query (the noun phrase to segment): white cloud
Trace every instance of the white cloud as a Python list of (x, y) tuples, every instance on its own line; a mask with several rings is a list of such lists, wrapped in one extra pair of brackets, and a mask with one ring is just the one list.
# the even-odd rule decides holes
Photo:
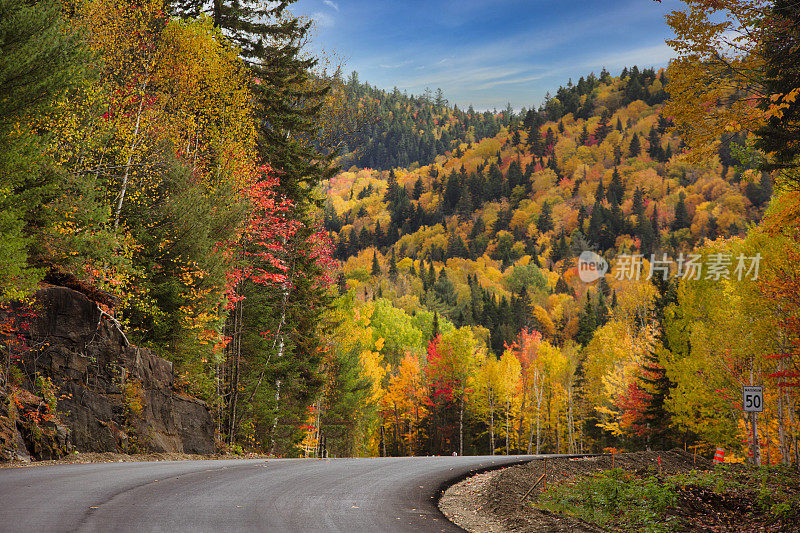
[(407, 60), (402, 62), (394, 64), (382, 64), (378, 65), (382, 68), (387, 69), (396, 69), (411, 64), (412, 62), (411, 60)]
[(338, 4), (331, 0), (323, 0), (323, 4), (333, 9), (338, 12), (339, 8)]
[(333, 17), (326, 13), (317, 11), (311, 14), (311, 17), (319, 27), (324, 28), (328, 28), (333, 26), (335, 22)]

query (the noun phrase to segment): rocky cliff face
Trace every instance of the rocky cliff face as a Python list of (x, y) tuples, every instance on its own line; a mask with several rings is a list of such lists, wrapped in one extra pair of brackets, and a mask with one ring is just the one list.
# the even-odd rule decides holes
[[(52, 458), (74, 449), (80, 451), (214, 453), (216, 449), (213, 424), (207, 404), (175, 391), (172, 364), (147, 350), (131, 345), (115, 320), (82, 294), (67, 288), (54, 287), (40, 290), (36, 296), (35, 315), (26, 335), (29, 349), (21, 363), (28, 381), (27, 391), (17, 388), (13, 398), (0, 403), (0, 448), (6, 448), (6, 455), (31, 455), (36, 458)], [(48, 412), (48, 405), (55, 396), (57, 417)], [(32, 424), (33, 411), (44, 414), (36, 424)], [(5, 396), (11, 396), (10, 387), (6, 386)], [(17, 452), (9, 451), (14, 443)]]

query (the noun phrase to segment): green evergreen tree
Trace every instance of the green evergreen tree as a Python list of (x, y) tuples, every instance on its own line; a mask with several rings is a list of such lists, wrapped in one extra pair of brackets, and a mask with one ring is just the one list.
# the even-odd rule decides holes
[(581, 346), (586, 346), (591, 340), (597, 327), (597, 318), (593, 304), (592, 304), (590, 295), (587, 292), (587, 300), (584, 309), (584, 311), (579, 320), (578, 329), (575, 339)]
[[(800, 64), (800, 50), (797, 45), (800, 41), (800, 7), (793, 0), (776, 0), (771, 7), (771, 22), (765, 34), (762, 53), (766, 60), (764, 73), (760, 80), (763, 87), (762, 106), (766, 107), (770, 104), (769, 97), (775, 94), (788, 94), (798, 87), (798, 64)], [(757, 132), (757, 146), (767, 153), (774, 154), (772, 160), (763, 166), (765, 170), (782, 169), (786, 168), (793, 169), (800, 166), (800, 143), (797, 138), (800, 127), (800, 101), (796, 98), (790, 101), (782, 100), (785, 105), (780, 116), (771, 116)], [(794, 184), (800, 182), (797, 172), (784, 172), (784, 179)]]
[(537, 228), (541, 233), (545, 233), (554, 229), (554, 223), (552, 217), (552, 208), (549, 203), (550, 202), (545, 201), (542, 206), (542, 209), (539, 216), (537, 220)]
[(559, 276), (559, 277), (554, 288), (554, 294), (569, 294), (569, 288), (564, 279), (563, 276)]
[(663, 149), (660, 144), (660, 137), (657, 132), (655, 127), (652, 127), (649, 133), (648, 140), (649, 145), (648, 152), (651, 158), (656, 161), (663, 161), (664, 157), (664, 153)]
[(622, 156), (622, 151), (620, 145), (616, 145), (615, 144), (613, 154), (614, 152), (614, 164), (618, 166), (619, 165), (621, 164)]
[(382, 273), (382, 271), (377, 258), (377, 252), (375, 251), (374, 250), (373, 254), (371, 270), (371, 275), (374, 276), (380, 276)]
[(622, 183), (621, 176), (617, 167), (614, 167), (611, 183), (609, 184), (606, 196), (611, 205), (620, 205), (624, 198), (624, 186)]
[(64, 198), (78, 202), (79, 198), (70, 194), (65, 176), (57, 172), (41, 173), (41, 157), (45, 140), (41, 132), (29, 126), (43, 113), (51, 111), (58, 97), (82, 82), (87, 55), (80, 44), (80, 36), (71, 31), (62, 16), (62, 4), (54, 0), (32, 2), (21, 0), (0, 1), (0, 302), (33, 291), (45, 271), (34, 264), (48, 257), (34, 257), (33, 248), (37, 235), (45, 232), (52, 221), (45, 204), (65, 193)]
[(424, 191), (424, 186), (421, 177), (416, 180), (413, 191), (412, 196), (415, 200), (419, 200)]
[(578, 141), (580, 145), (586, 145), (589, 135), (588, 130), (586, 124), (584, 124), (581, 133), (580, 133)]
[(597, 309), (596, 313), (598, 326), (604, 325), (608, 322), (609, 316), (609, 311), (608, 307), (606, 303), (604, 292), (600, 289), (598, 292), (598, 298)]
[(577, 221), (577, 229), (583, 233), (584, 231), (584, 223), (588, 215), (585, 206), (581, 204), (579, 209)]
[(612, 128), (609, 123), (611, 117), (610, 113), (607, 109), (603, 109), (599, 123), (594, 132), (594, 136), (598, 143), (601, 143), (607, 136), (611, 132)]
[(631, 157), (637, 157), (641, 152), (641, 143), (639, 139), (638, 134), (634, 133), (629, 146), (629, 153)]
[(642, 387), (647, 393), (647, 406), (643, 413), (647, 442), (648, 446), (654, 446), (659, 449), (669, 449), (678, 443), (676, 436), (670, 431), (671, 421), (670, 413), (665, 404), (670, 391), (675, 385), (668, 377), (662, 360), (671, 350), (669, 339), (665, 332), (666, 324), (665, 310), (671, 305), (677, 304), (678, 298), (677, 288), (678, 284), (675, 279), (669, 279), (664, 280), (662, 276), (653, 276), (652, 281), (657, 291), (657, 295), (653, 302), (650, 313), (657, 327), (657, 331), (655, 343), (645, 356), (645, 361), (642, 365), (643, 372), (639, 378)]
[(396, 249), (392, 248), (390, 259), (389, 271), (388, 272), (391, 278), (394, 279), (398, 276), (398, 272), (396, 260), (395, 250)]
[(672, 230), (675, 231), (681, 229), (690, 227), (691, 221), (685, 203), (685, 194), (681, 191), (675, 210), (675, 217), (672, 226)]

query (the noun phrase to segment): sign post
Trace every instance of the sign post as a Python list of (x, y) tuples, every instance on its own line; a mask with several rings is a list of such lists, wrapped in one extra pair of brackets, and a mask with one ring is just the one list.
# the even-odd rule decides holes
[(751, 429), (752, 433), (751, 446), (753, 460), (753, 464), (760, 465), (760, 450), (758, 441), (757, 426), (757, 413), (762, 412), (764, 403), (763, 398), (763, 386), (743, 386), (743, 408), (746, 413), (750, 413), (751, 417)]

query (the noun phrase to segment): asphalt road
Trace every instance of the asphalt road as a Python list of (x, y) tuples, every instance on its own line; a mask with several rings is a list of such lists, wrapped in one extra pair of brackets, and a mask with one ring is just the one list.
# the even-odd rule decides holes
[(237, 460), (83, 464), (0, 469), (0, 532), (29, 532), (93, 531), (112, 532), (246, 531), (295, 532), (337, 531), (348, 532), (462, 531), (439, 512), (436, 502), (440, 488), (475, 470), (533, 459), (533, 456), (488, 457), (418, 457), (358, 459)]

